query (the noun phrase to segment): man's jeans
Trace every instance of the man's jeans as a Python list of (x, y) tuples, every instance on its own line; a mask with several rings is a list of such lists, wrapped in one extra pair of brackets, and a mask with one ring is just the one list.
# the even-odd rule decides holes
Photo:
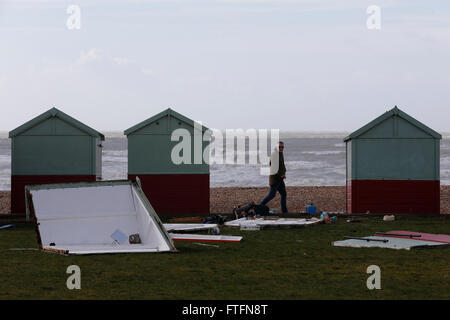
[(260, 204), (264, 205), (273, 199), (276, 195), (277, 191), (279, 192), (281, 197), (280, 201), (283, 214), (284, 213), (288, 212), (286, 205), (286, 190), (285, 185), (283, 180), (282, 180), (276, 184), (272, 186), (270, 186), (270, 190), (266, 197), (262, 200)]

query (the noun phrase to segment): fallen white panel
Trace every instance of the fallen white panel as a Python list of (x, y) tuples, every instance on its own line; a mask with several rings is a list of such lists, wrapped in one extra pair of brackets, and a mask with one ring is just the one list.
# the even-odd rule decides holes
[(205, 224), (185, 223), (186, 224), (180, 223), (175, 223), (171, 224), (169, 223), (165, 223), (167, 224), (163, 224), (164, 228), (169, 232), (177, 231), (181, 232), (182, 231), (198, 231), (214, 229), (218, 227), (218, 225), (216, 224)]
[(292, 227), (305, 226), (320, 223), (322, 220), (315, 218), (308, 219), (296, 218), (280, 218), (275, 220), (269, 219), (260, 218), (250, 219), (245, 218), (241, 218), (227, 222), (225, 222), (225, 226), (233, 227), (250, 226), (258, 226), (262, 228), (269, 228)]
[(214, 235), (210, 235), (188, 234), (176, 234), (170, 233), (171, 238), (175, 241), (184, 241), (205, 242), (241, 242), (242, 240), (242, 236), (236, 236)]
[[(36, 223), (40, 248), (47, 251), (72, 254), (143, 252), (176, 251), (176, 250), (170, 237), (139, 186), (135, 182), (127, 181), (76, 183), (34, 186), (27, 186), (27, 214), (33, 213)], [(129, 244), (128, 236), (138, 233), (142, 242), (138, 244)], [(122, 235), (121, 240), (117, 242), (118, 235)]]
[(445, 245), (445, 244), (436, 242), (416, 240), (408, 239), (387, 237), (373, 236), (369, 236), (367, 237), (362, 237), (359, 239), (350, 239), (339, 241), (332, 242), (333, 246), (344, 247), (367, 248), (376, 247), (380, 248), (403, 249), (409, 250), (412, 248)]

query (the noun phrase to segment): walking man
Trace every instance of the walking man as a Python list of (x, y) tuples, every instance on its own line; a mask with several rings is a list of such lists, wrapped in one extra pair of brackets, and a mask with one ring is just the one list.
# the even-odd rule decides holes
[(286, 190), (284, 181), (286, 172), (286, 167), (285, 169), (283, 150), (284, 152), (284, 143), (281, 141), (279, 141), (278, 146), (272, 153), (270, 159), (270, 175), (269, 180), (270, 190), (266, 197), (262, 200), (260, 204), (264, 205), (273, 199), (276, 195), (277, 191), (280, 193), (281, 199), (281, 208), (283, 213), (288, 213), (286, 202)]

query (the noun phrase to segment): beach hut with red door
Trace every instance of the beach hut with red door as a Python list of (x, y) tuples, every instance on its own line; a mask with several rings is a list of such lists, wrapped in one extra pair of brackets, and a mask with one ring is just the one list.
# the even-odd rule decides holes
[(346, 209), (348, 213), (414, 214), (440, 214), (440, 145), (441, 135), (394, 106), (393, 108), (345, 138), (347, 167), (346, 178)]
[(56, 108), (52, 108), (8, 133), (11, 140), (11, 212), (15, 214), (25, 214), (26, 210), (25, 201), (25, 186), (30, 185), (60, 183), (94, 181), (101, 179), (102, 143), (104, 135), (64, 113)]
[[(142, 122), (124, 131), (128, 141), (128, 179), (132, 180), (139, 176), (145, 194), (158, 214), (209, 214), (210, 192), (209, 159), (204, 159), (210, 155), (204, 150), (209, 144), (208, 129), (204, 126), (196, 123), (192, 120), (169, 108)], [(179, 161), (181, 156), (184, 161)]]

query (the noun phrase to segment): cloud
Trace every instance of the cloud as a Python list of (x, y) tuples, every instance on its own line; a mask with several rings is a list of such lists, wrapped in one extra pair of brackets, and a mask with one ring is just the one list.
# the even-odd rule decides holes
[(154, 71), (152, 69), (148, 68), (145, 68), (141, 69), (142, 73), (146, 75), (153, 75)]
[(120, 65), (124, 65), (133, 63), (133, 61), (127, 58), (113, 58), (114, 62), (115, 62)]
[[(79, 56), (72, 61), (65, 64), (63, 63), (52, 63), (51, 61), (47, 61), (47, 65), (38, 70), (44, 73), (53, 74), (65, 74), (69, 75), (72, 73), (87, 73), (92, 72), (96, 74), (96, 76), (109, 75), (122, 72), (126, 72), (141, 73), (149, 76), (152, 73), (150, 68), (143, 66), (129, 58), (123, 57), (114, 57), (106, 53), (102, 50), (98, 48), (92, 48), (88, 50), (80, 52)], [(33, 71), (35, 72), (37, 68), (33, 67)]]
[(86, 52), (82, 51), (77, 59), (74, 64), (77, 65), (83, 65), (100, 61), (102, 53), (100, 49), (94, 48), (93, 48)]
[(0, 98), (10, 109), (8, 116), (0, 119), (0, 128), (9, 129), (19, 124), (25, 118), (34, 116), (53, 106), (58, 107), (70, 114), (87, 119), (94, 117), (96, 123), (91, 125), (102, 128), (123, 129), (126, 123), (131, 125), (136, 119), (126, 122), (126, 119), (134, 114), (126, 111), (136, 106), (142, 105), (149, 95), (161, 96), (156, 92), (160, 89), (158, 83), (148, 67), (140, 64), (127, 57), (113, 55), (99, 48), (91, 48), (87, 50), (83, 50), (70, 61), (59, 61), (47, 60), (37, 64), (31, 64), (18, 70), (13, 74), (0, 73)]

